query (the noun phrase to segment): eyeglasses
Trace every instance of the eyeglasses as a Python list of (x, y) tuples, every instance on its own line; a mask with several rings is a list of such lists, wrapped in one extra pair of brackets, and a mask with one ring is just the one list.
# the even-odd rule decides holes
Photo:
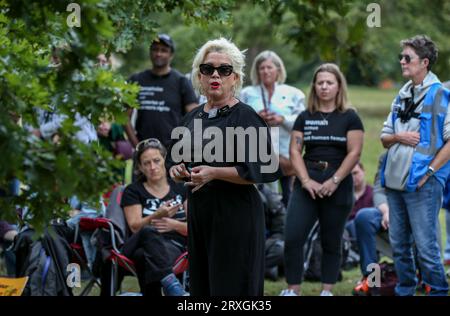
[(408, 63), (409, 64), (413, 58), (409, 55), (405, 54), (400, 54), (399, 53), (398, 58), (400, 62), (404, 57), (406, 63)]
[(140, 142), (136, 145), (136, 151), (139, 151), (148, 146), (152, 146), (153, 145), (159, 147), (161, 147), (161, 143), (158, 139), (154, 138), (151, 138), (144, 140)]
[(217, 69), (218, 74), (221, 76), (230, 76), (233, 72), (233, 66), (231, 65), (222, 65), (218, 67), (215, 67), (209, 64), (201, 64), (199, 67), (200, 73), (207, 76), (211, 76)]

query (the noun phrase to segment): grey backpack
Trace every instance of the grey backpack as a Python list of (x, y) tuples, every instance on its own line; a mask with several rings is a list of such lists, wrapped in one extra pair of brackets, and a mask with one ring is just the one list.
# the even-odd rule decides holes
[(57, 278), (55, 264), (50, 256), (46, 252), (41, 241), (35, 241), (32, 247), (29, 259), (29, 264), (24, 274), (29, 277), (27, 284), (22, 295), (29, 296), (58, 296), (57, 283)]

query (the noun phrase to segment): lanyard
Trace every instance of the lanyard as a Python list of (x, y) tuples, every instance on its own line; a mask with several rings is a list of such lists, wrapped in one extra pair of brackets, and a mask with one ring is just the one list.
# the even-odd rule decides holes
[(264, 91), (262, 85), (260, 86), (261, 92), (261, 94), (263, 102), (264, 110), (267, 110), (268, 108), (268, 106), (266, 100)]
[(405, 109), (399, 113), (400, 118), (402, 123), (405, 123), (409, 121), (412, 117), (416, 118), (419, 117), (419, 113), (414, 112), (419, 104), (423, 101), (426, 95), (425, 93), (415, 104), (414, 99), (414, 87), (412, 87), (411, 90), (411, 98), (405, 100)]

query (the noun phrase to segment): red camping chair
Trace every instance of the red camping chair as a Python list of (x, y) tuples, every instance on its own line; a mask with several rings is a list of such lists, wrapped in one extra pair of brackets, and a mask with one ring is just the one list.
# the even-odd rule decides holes
[[(114, 189), (111, 195), (109, 203), (106, 212), (106, 217), (102, 218), (92, 218), (84, 217), (80, 219), (78, 229), (82, 231), (94, 231), (98, 229), (104, 232), (108, 233), (110, 245), (106, 247), (108, 254), (106, 260), (111, 262), (110, 285), (110, 295), (115, 297), (119, 276), (119, 267), (127, 274), (137, 277), (136, 267), (133, 261), (122, 253), (119, 249), (126, 238), (126, 234), (127, 226), (124, 214), (120, 204), (123, 192), (123, 186), (119, 186)], [(188, 252), (186, 251), (177, 258), (173, 266), (173, 273), (181, 278), (182, 284), (186, 289), (187, 282), (188, 258)], [(79, 233), (76, 229), (76, 235)]]
[[(125, 273), (130, 274), (137, 278), (137, 274), (134, 262), (123, 254), (118, 248), (116, 244), (115, 228), (109, 219), (103, 218), (82, 218), (80, 221), (80, 229), (91, 229), (94, 227), (109, 231), (111, 240), (111, 247), (108, 259), (111, 263), (111, 296), (115, 296), (117, 290), (116, 286), (118, 282), (119, 267), (124, 269)], [(187, 280), (187, 271), (189, 266), (188, 259), (188, 252), (185, 251), (176, 259), (172, 269), (175, 275), (181, 276), (182, 285), (186, 288)]]
[[(80, 294), (80, 296), (85, 296), (89, 295), (92, 289), (96, 285), (101, 288), (100, 280), (96, 277), (95, 277), (91, 267), (88, 265), (86, 255), (84, 250), (83, 245), (79, 240), (80, 231), (93, 232), (101, 225), (97, 224), (95, 225), (89, 220), (98, 220), (86, 217), (83, 217), (75, 228), (74, 240), (70, 245), (72, 249), (73, 255), (72, 262), (79, 264), (83, 270), (88, 272), (89, 276), (89, 281)], [(100, 220), (102, 218), (97, 218)]]
[(93, 231), (99, 229), (109, 233), (110, 240), (110, 244), (108, 256), (106, 260), (111, 261), (111, 296), (114, 296), (117, 290), (116, 286), (118, 278), (118, 272), (119, 266), (123, 268), (126, 272), (136, 277), (137, 277), (136, 269), (133, 261), (122, 254), (117, 245), (116, 238), (117, 233), (115, 228), (111, 220), (107, 218), (89, 218), (85, 217), (80, 219), (79, 225), (79, 229), (83, 231)]

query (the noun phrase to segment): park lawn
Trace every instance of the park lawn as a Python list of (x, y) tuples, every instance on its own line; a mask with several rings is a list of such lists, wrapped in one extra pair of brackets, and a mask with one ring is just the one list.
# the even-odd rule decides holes
[[(355, 268), (348, 271), (343, 271), (343, 280), (337, 283), (333, 290), (333, 294), (336, 296), (347, 296), (351, 295), (352, 290), (356, 283), (361, 278), (360, 273), (358, 268)], [(265, 281), (264, 296), (278, 296), (281, 291), (286, 288), (286, 282), (282, 280), (275, 282), (268, 280)], [(318, 296), (321, 291), (321, 282), (302, 282), (301, 288), (302, 296)]]
[[(360, 273), (358, 267), (348, 271), (343, 271), (343, 280), (337, 283), (333, 291), (334, 295), (339, 296), (349, 296), (355, 284), (360, 278)], [(275, 282), (268, 280), (265, 281), (264, 296), (278, 296), (282, 289), (286, 288), (286, 283), (281, 277), (279, 281)], [(302, 292), (304, 296), (316, 296), (320, 294), (321, 288), (320, 282), (304, 282), (302, 285)], [(122, 292), (139, 292), (139, 286), (136, 278), (132, 277), (125, 277), (122, 283)], [(90, 295), (95, 296), (99, 295), (100, 293), (98, 288), (95, 286)], [(75, 296), (81, 292), (79, 289), (74, 289)], [(86, 282), (82, 282), (84, 286)]]
[(380, 133), (384, 122), (390, 110), (390, 106), (397, 92), (394, 90), (382, 90), (375, 88), (351, 86), (349, 88), (349, 98), (352, 104), (356, 109), (363, 123), (365, 129), (363, 150), (361, 160), (365, 168), (366, 174), (366, 180), (370, 183), (372, 183), (377, 169), (378, 157), (384, 150), (380, 141)]

